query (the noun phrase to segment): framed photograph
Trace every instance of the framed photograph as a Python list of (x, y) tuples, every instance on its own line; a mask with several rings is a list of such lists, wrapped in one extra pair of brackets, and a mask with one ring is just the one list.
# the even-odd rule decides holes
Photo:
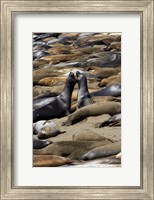
[[(133, 1), (102, 1), (11, 1), (3, 0), (1, 4), (1, 136), (0, 142), (1, 146), (1, 199), (116, 199), (144, 199), (150, 200), (154, 199), (153, 182), (153, 131), (153, 100), (154, 80), (153, 61), (153, 48), (154, 44), (153, 25), (153, 0)], [(122, 156), (118, 158), (120, 151)], [(102, 159), (103, 154), (106, 158)]]

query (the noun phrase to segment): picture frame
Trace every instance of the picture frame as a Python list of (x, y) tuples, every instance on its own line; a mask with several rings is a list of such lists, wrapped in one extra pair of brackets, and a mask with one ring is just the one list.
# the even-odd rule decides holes
[[(1, 161), (0, 165), (1, 169), (1, 199), (62, 199), (140, 199), (151, 200), (154, 198), (153, 183), (153, 171), (154, 167), (153, 154), (153, 133), (154, 131), (153, 126), (154, 122), (153, 117), (153, 98), (154, 100), (153, 92), (154, 88), (153, 81), (154, 77), (153, 66), (153, 48), (154, 44), (153, 41), (154, 37), (153, 32), (153, 0), (133, 1), (118, 0), (114, 1), (105, 1), (101, 0), (97, 1), (69, 1), (71, 0), (63, 1), (13, 1), (1, 0), (1, 78), (1, 144)], [(13, 154), (14, 135), (13, 131), (14, 123), (13, 115), (14, 109), (14, 98), (13, 65), (13, 41), (15, 36), (13, 34), (13, 19), (16, 13), (52, 13), (105, 13), (109, 14), (120, 13), (128, 13), (126, 14), (136, 13), (140, 14), (141, 22), (141, 103), (141, 171), (141, 184), (139, 187), (135, 186), (111, 187), (98, 186), (82, 187), (66, 187), (62, 186), (58, 187), (57, 186), (49, 187), (31, 187), (27, 186), (23, 187), (17, 187), (13, 185)]]

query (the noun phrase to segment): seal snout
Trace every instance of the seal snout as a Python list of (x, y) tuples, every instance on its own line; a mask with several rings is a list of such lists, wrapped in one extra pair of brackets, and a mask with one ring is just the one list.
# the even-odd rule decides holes
[(76, 76), (79, 77), (80, 73), (81, 75), (80, 71), (76, 71)]

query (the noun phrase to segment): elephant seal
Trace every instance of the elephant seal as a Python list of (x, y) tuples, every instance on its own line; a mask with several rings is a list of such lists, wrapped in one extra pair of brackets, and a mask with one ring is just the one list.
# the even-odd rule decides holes
[(60, 166), (71, 163), (72, 161), (69, 159), (64, 157), (53, 155), (33, 155), (33, 167), (55, 167)]
[(121, 84), (116, 84), (114, 85), (108, 86), (98, 91), (90, 93), (92, 96), (112, 96), (117, 97), (121, 95)]
[(101, 79), (102, 81), (102, 79), (110, 77), (114, 75), (116, 75), (122, 70), (119, 68), (105, 68), (101, 69), (97, 74), (96, 73), (97, 79)]
[(92, 116), (96, 116), (104, 114), (108, 114), (113, 115), (117, 114), (121, 112), (121, 104), (118, 102), (106, 102), (108, 101), (100, 103), (96, 103), (89, 105), (88, 105), (77, 110), (69, 116), (65, 123), (64, 121), (62, 124), (63, 125), (68, 126), (76, 123), (86, 118), (87, 117)]
[(89, 129), (86, 129), (81, 132), (73, 134), (72, 138), (74, 142), (75, 141), (105, 141), (110, 140), (105, 137), (96, 133)]
[(47, 86), (62, 85), (66, 82), (66, 77), (47, 77), (45, 78), (44, 78), (38, 81), (39, 86), (40, 85)]
[(33, 54), (33, 60), (38, 59), (44, 56), (49, 55), (49, 53), (43, 50), (38, 50), (40, 51), (34, 51)]
[(33, 126), (33, 132), (36, 133), (38, 138), (41, 139), (46, 139), (52, 137), (54, 137), (60, 134), (66, 132), (64, 131), (60, 131), (60, 130), (56, 123), (50, 120), (46, 121), (47, 120), (43, 120), (36, 122)]
[(41, 149), (47, 146), (53, 142), (49, 140), (41, 140), (34, 138), (33, 139), (33, 149)]
[(77, 109), (78, 109), (87, 105), (91, 104), (92, 100), (91, 101), (91, 96), (88, 90), (87, 81), (87, 80), (83, 73), (81, 73), (78, 71), (77, 70), (76, 74), (78, 82), (78, 85), (79, 89), (77, 95)]
[(105, 144), (109, 144), (113, 143), (109, 140), (103, 140), (101, 141), (63, 141), (55, 142), (42, 149), (34, 149), (33, 152), (34, 155), (54, 155), (67, 157), (71, 159), (74, 159), (80, 157), (88, 151), (95, 148), (95, 147), (107, 145)]
[(114, 126), (121, 125), (121, 113), (120, 113), (118, 114), (117, 114), (111, 117), (107, 120), (102, 123), (97, 123), (95, 126), (95, 128), (100, 128), (106, 126)]
[(34, 100), (33, 104), (34, 104), (36, 108), (37, 109), (33, 111), (33, 123), (38, 121), (41, 120), (47, 120), (55, 118), (59, 118), (69, 114), (70, 110), (71, 102), (71, 98), (72, 92), (77, 81), (72, 72), (71, 71), (66, 81), (64, 89), (61, 94), (56, 97), (41, 98), (39, 99)]
[(116, 82), (117, 83), (121, 83), (121, 73), (116, 74), (118, 75), (114, 75), (107, 78), (101, 80), (101, 82), (97, 85), (100, 87), (102, 87), (110, 85)]
[(118, 154), (121, 150), (121, 142), (117, 142), (115, 143), (114, 143), (102, 146), (97, 147), (89, 151), (80, 158), (83, 160), (90, 160), (98, 158), (106, 157)]
[(71, 164), (71, 165), (75, 165), (78, 166), (78, 165), (87, 167), (98, 166), (98, 164), (106, 164), (110, 165), (113, 164), (111, 165), (116, 164), (121, 164), (121, 160), (120, 158), (110, 157), (107, 157), (103, 158), (99, 158), (91, 160), (85, 160), (87, 161), (83, 160), (74, 160)]

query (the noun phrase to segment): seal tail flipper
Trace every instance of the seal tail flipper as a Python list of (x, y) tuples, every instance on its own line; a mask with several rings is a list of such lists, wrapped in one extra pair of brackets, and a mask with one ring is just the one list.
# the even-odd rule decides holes
[(100, 126), (101, 127), (107, 126), (111, 123), (108, 121), (109, 120), (102, 122)]
[(66, 133), (66, 131), (62, 131), (59, 133), (63, 134), (61, 133)]
[(109, 120), (105, 121), (102, 123), (98, 122), (100, 123), (95, 124), (95, 128), (100, 128), (106, 126), (110, 125), (109, 124), (109, 121), (107, 121)]

